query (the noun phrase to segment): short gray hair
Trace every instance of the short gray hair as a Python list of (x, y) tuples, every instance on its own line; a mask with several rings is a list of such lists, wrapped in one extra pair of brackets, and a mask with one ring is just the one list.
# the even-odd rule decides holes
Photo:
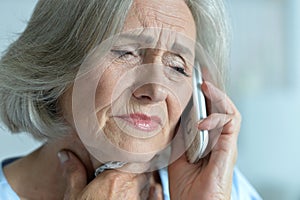
[[(39, 0), (25, 30), (15, 42), (10, 45), (0, 60), (0, 119), (12, 133), (27, 132), (31, 134), (37, 139), (45, 139), (63, 136), (71, 128), (65, 122), (62, 115), (58, 100), (73, 82), (81, 64), (88, 53), (104, 40), (121, 31), (128, 11), (132, 4), (132, 0)], [(195, 19), (198, 33), (196, 37), (198, 41), (215, 62), (223, 74), (228, 56), (228, 30), (222, 0), (185, 0)]]

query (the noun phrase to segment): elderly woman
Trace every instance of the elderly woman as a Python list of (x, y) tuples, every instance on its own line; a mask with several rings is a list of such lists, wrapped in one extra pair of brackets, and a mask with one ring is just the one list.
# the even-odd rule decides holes
[[(0, 173), (0, 199), (72, 199), (244, 199), (261, 199), (243, 177), (234, 167), (237, 154), (237, 141), (241, 118), (239, 112), (231, 101), (222, 91), (222, 79), (227, 56), (227, 29), (222, 0), (216, 0), (80, 0), (76, 1), (60, 0), (40, 0), (24, 32), (7, 50), (1, 59), (0, 76), (1, 119), (11, 132), (27, 132), (37, 139), (44, 141), (44, 145), (28, 155), (3, 161)], [(189, 162), (193, 151), (184, 141), (185, 130), (180, 119), (192, 94), (191, 88), (193, 68), (198, 66), (196, 62), (200, 63), (204, 81), (201, 88), (206, 98), (208, 110), (208, 117), (188, 125), (199, 130), (209, 130), (209, 134), (215, 135), (216, 143), (208, 137), (213, 150), (198, 162)], [(184, 153), (189, 147), (189, 154)]]

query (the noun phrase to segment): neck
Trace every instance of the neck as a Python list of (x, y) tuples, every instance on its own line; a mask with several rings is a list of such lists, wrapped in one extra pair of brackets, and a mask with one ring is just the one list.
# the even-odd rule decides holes
[(63, 199), (63, 196), (65, 189), (66, 182), (63, 178), (57, 154), (60, 150), (65, 149), (69, 150), (76, 154), (85, 166), (88, 175), (91, 179), (93, 176), (94, 168), (99, 164), (92, 158), (90, 156), (77, 136), (75, 138), (73, 134), (64, 138), (48, 141), (41, 147), (30, 154), (20, 159), (5, 167), (4, 168), (4, 172), (9, 183), (15, 192), (21, 197), (28, 199)]

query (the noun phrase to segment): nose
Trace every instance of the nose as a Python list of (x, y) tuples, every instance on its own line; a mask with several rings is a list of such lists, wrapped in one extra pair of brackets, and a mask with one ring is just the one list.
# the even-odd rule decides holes
[(159, 84), (149, 83), (151, 84), (146, 84), (140, 87), (133, 92), (133, 95), (136, 99), (145, 103), (154, 103), (163, 101), (167, 98), (168, 94), (166, 88), (163, 86)]

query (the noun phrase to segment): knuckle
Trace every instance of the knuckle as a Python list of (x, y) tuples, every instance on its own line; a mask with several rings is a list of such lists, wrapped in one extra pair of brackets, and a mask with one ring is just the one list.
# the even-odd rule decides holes
[(107, 171), (106, 175), (105, 173), (105, 178), (110, 181), (116, 181), (120, 180), (122, 176), (118, 173), (114, 171)]
[(217, 119), (220, 120), (223, 116), (224, 118), (224, 115), (219, 113), (213, 113), (208, 116), (213, 119)]
[(115, 188), (123, 184), (124, 182), (124, 184), (129, 182), (131, 177), (129, 174), (122, 174), (115, 171), (106, 171), (109, 172), (102, 175), (104, 175), (104, 179), (108, 181), (110, 186), (112, 187), (110, 188)]

